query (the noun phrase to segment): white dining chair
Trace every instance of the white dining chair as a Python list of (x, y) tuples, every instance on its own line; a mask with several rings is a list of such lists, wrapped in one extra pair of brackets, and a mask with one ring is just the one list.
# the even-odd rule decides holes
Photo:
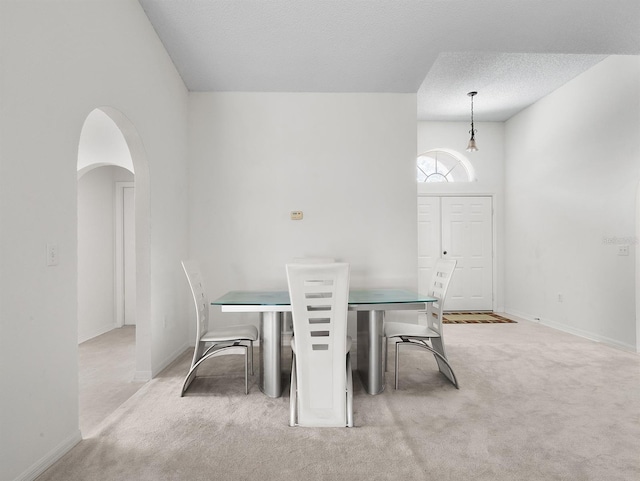
[(334, 263), (336, 262), (335, 258), (329, 257), (296, 257), (292, 259), (292, 263), (299, 264), (323, 264)]
[(430, 351), (434, 356), (440, 371), (450, 380), (455, 387), (459, 388), (458, 381), (446, 355), (442, 323), (443, 312), (448, 288), (456, 266), (456, 260), (439, 259), (435, 265), (431, 283), (427, 295), (434, 297), (437, 301), (427, 303), (426, 311), (422, 314), (426, 317), (426, 323), (422, 324), (395, 322), (385, 322), (384, 330), (385, 346), (385, 370), (388, 356), (388, 346), (387, 339), (392, 339), (395, 344), (395, 389), (398, 389), (399, 381), (399, 359), (400, 347), (416, 347)]
[(329, 427), (353, 427), (353, 384), (350, 351), (350, 340), (347, 336), (347, 316), (349, 289), (349, 263), (315, 263), (311, 264), (287, 264), (286, 269), (293, 316), (294, 336), (291, 343), (293, 352), (290, 393), (290, 426)]
[(252, 325), (240, 325), (211, 329), (209, 317), (209, 301), (203, 283), (201, 274), (196, 261), (183, 261), (182, 265), (191, 290), (195, 306), (196, 336), (194, 352), (190, 369), (185, 379), (181, 392), (181, 398), (196, 377), (197, 369), (208, 359), (215, 356), (225, 354), (244, 354), (245, 386), (245, 394), (248, 394), (248, 376), (249, 366), (253, 375), (253, 342), (258, 339), (258, 329)]
[[(321, 264), (332, 263), (336, 262), (336, 259), (331, 257), (294, 257), (291, 261), (291, 263), (298, 264)], [(284, 312), (283, 315), (283, 325), (286, 327), (283, 333), (290, 334), (293, 332), (292, 323), (292, 316), (291, 312)]]

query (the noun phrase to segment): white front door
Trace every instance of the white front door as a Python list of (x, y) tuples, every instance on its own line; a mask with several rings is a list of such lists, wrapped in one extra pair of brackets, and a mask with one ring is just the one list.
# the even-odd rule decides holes
[(418, 288), (419, 292), (426, 293), (430, 286), (433, 268), (437, 259), (441, 257), (441, 216), (440, 197), (418, 197)]
[(457, 260), (457, 266), (448, 291), (446, 306), (446, 311), (459, 310), (464, 311), (493, 310), (493, 267), (492, 198), (488, 197), (418, 197), (418, 214), (419, 290), (425, 291), (430, 281), (432, 268), (437, 258), (441, 257)]

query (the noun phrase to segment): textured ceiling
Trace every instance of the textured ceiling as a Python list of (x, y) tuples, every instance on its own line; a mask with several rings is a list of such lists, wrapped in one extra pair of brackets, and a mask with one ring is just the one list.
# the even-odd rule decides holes
[(470, 99), (465, 93), (476, 90), (478, 94), (474, 99), (474, 118), (486, 121), (504, 121), (607, 57), (602, 55), (485, 53), (467, 53), (442, 53), (432, 66), (418, 92), (418, 117), (422, 120), (470, 120)]
[(418, 93), (418, 118), (426, 120), (467, 120), (469, 107), (468, 90), (478, 90), (474, 108), (476, 120), (505, 120), (612, 53), (640, 55), (640, 0), (171, 0), (139, 0), (190, 91), (327, 92), (381, 92)]

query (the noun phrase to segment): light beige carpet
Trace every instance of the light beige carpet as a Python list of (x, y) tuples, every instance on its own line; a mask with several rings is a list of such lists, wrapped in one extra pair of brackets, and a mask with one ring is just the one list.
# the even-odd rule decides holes
[(133, 381), (135, 370), (135, 326), (125, 326), (110, 331), (80, 344), (78, 348), (79, 366), (79, 423), (84, 438), (94, 430), (125, 401), (131, 397), (145, 383)]
[[(240, 357), (215, 358), (205, 370), (209, 377), (198, 380), (186, 397), (180, 398), (179, 391), (191, 356), (187, 351), (178, 362), (142, 388), (105, 421), (92, 437), (84, 440), (40, 477), (38, 481), (137, 480), (365, 480), (512, 481), (516, 480), (623, 481), (640, 480), (640, 356), (524, 321), (516, 324), (445, 326), (448, 354), (461, 386), (458, 391), (438, 372), (433, 357), (428, 352), (407, 350), (401, 357), (400, 391), (393, 390), (393, 374), (388, 374), (386, 391), (374, 397), (365, 393), (357, 380), (355, 385), (354, 414), (356, 427), (320, 429), (288, 427), (288, 393), (277, 399), (266, 398), (258, 389), (254, 377), (249, 395), (244, 395)], [(286, 367), (290, 357), (283, 355)]]

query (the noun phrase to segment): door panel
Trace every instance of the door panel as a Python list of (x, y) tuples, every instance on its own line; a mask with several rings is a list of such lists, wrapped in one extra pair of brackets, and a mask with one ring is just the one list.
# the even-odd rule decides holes
[(443, 257), (457, 259), (456, 271), (450, 283), (446, 306), (446, 310), (491, 310), (493, 306), (492, 291), (493, 282), (492, 233), (492, 199), (488, 197), (445, 197), (441, 198), (442, 231), (441, 240)]
[(491, 310), (493, 306), (493, 265), (492, 252), (493, 248), (492, 225), (492, 201), (490, 197), (418, 197), (418, 288), (420, 292), (426, 292), (431, 281), (432, 268), (439, 257), (453, 258), (458, 261), (455, 274), (449, 287), (446, 310)]
[(440, 198), (436, 197), (418, 197), (418, 288), (419, 292), (426, 292), (431, 279), (432, 271), (435, 261), (441, 256), (441, 225)]

